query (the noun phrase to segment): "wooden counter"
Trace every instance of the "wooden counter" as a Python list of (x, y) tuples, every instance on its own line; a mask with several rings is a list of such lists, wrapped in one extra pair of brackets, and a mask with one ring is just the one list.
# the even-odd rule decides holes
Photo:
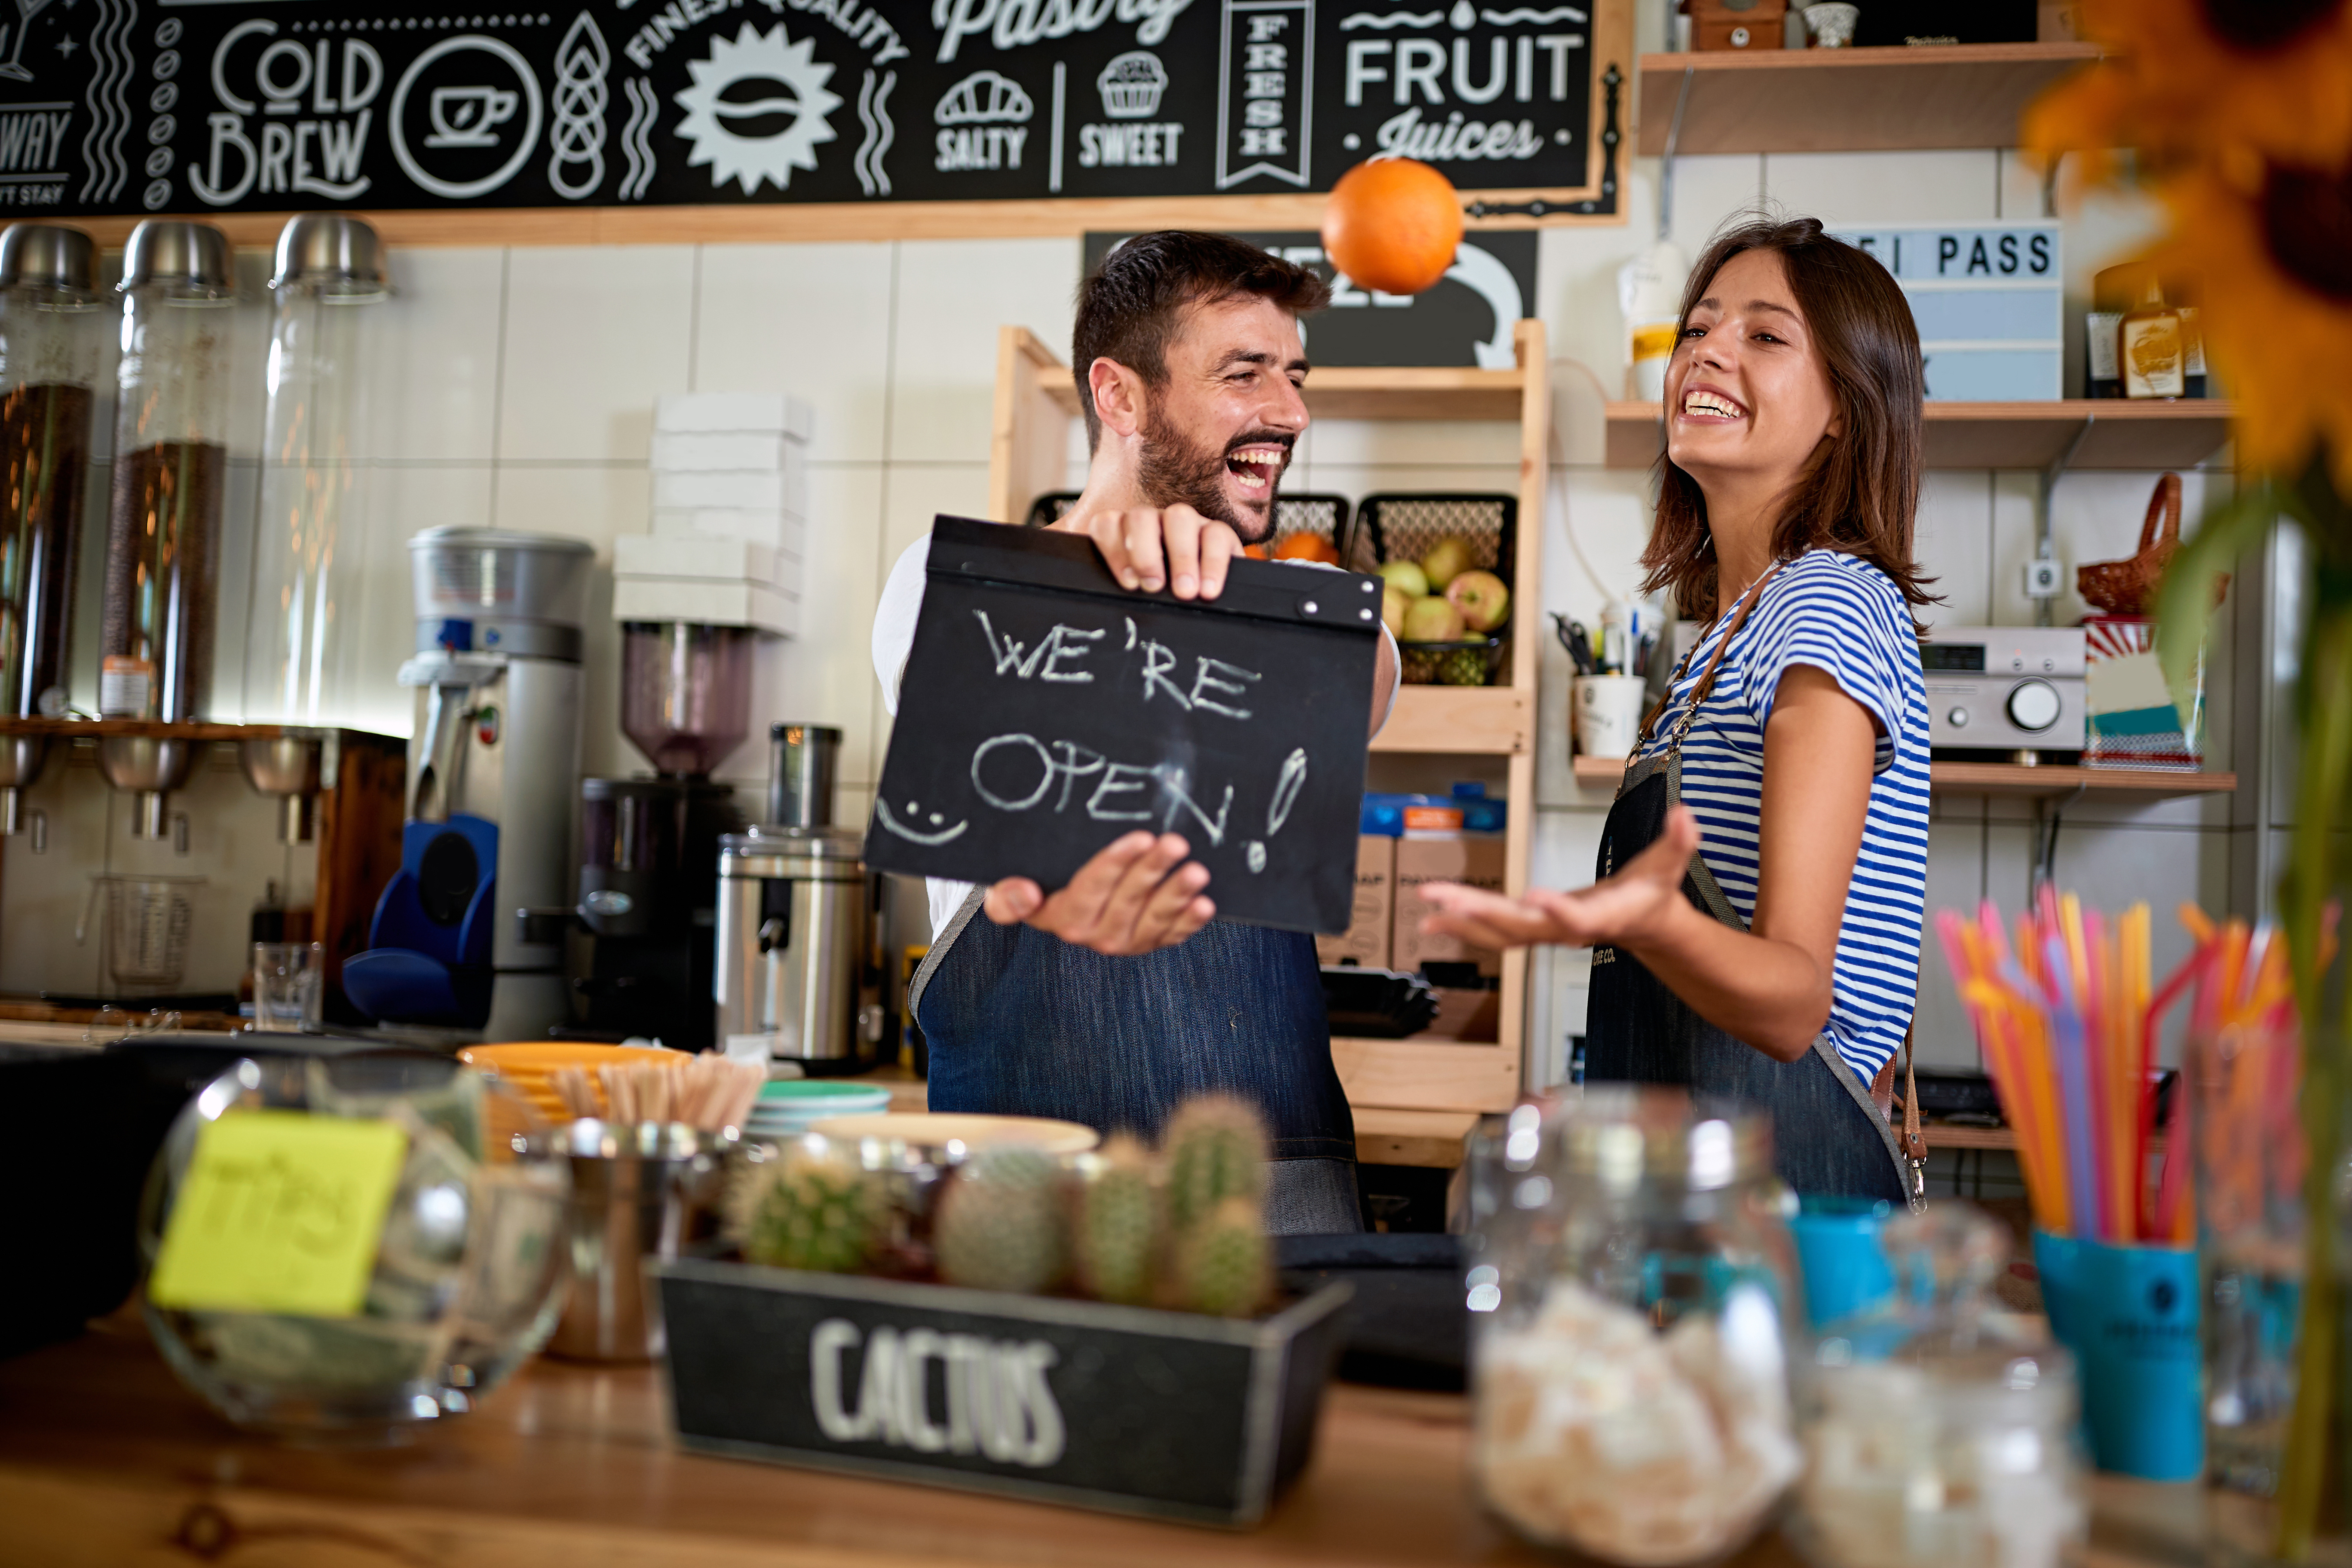
[[(1257, 1531), (1232, 1534), (679, 1453), (665, 1440), (658, 1380), (652, 1369), (594, 1369), (541, 1361), (485, 1401), (478, 1413), (422, 1430), (412, 1447), (392, 1450), (299, 1449), (236, 1433), (172, 1379), (135, 1317), (124, 1314), (74, 1341), (0, 1363), (0, 1568), (121, 1568), (214, 1562), (236, 1568), (956, 1568), (961, 1565), (1271, 1568), (1546, 1563), (1479, 1514), (1465, 1484), (1467, 1405), (1460, 1397), (1333, 1385), (1311, 1468)], [(2101, 1481), (2099, 1543), (2085, 1561), (2101, 1566), (2198, 1560), (2184, 1543), (2196, 1521), (2197, 1489)], [(1734, 1559), (1743, 1568), (1796, 1568), (1796, 1553), (1769, 1538)]]

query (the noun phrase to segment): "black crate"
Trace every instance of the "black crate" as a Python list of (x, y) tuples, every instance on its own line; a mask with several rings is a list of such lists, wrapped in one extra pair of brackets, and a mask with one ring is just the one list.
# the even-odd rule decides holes
[[(1341, 561), (1356, 570), (1373, 571), (1379, 560), (1367, 554), (1361, 563), (1350, 562), (1348, 553), (1352, 508), (1346, 497), (1330, 492), (1278, 493), (1274, 502), (1274, 532), (1266, 542), (1269, 551), (1289, 534), (1312, 531), (1330, 542), (1341, 553)], [(1062, 520), (1080, 498), (1081, 491), (1054, 491), (1036, 496), (1024, 522), (1026, 527), (1045, 527)]]
[[(1341, 1343), (1349, 1285), (1327, 1285), (1260, 1321), (1239, 1320), (690, 1258), (659, 1268), (674, 1427), (683, 1446), (698, 1451), (1204, 1524), (1253, 1525), (1310, 1456), (1322, 1391)], [(910, 1397), (909, 1362), (921, 1377), (921, 1400)]]

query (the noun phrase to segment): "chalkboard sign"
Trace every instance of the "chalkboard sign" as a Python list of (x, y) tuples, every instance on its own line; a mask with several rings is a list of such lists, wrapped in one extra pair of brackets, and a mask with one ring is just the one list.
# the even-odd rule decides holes
[(519, 11), (415, 0), (326, 4), (19, 0), (0, 31), (0, 204), (23, 216), (226, 211), (1152, 197), (1326, 191), (1349, 166), (1383, 151), (1430, 161), (1465, 190), (1546, 198), (1549, 211), (1613, 215), (1630, 54), (1630, 0), (605, 0)]
[(1338, 932), (1349, 924), (1380, 621), (1378, 578), (1284, 563), (1235, 561), (1220, 598), (1205, 603), (1121, 590), (1085, 537), (940, 516), (932, 532), (924, 597), (865, 847), (870, 868), (981, 882), (1020, 874), (1056, 889), (1103, 846), (1137, 828), (1181, 833), (1212, 877), (1207, 890), (1223, 918), (1292, 930)]

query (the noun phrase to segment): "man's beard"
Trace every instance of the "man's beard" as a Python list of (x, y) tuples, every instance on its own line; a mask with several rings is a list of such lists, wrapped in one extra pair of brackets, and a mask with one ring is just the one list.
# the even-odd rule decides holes
[(1156, 408), (1148, 411), (1141, 429), (1142, 442), (1138, 479), (1144, 500), (1160, 508), (1186, 504), (1204, 517), (1227, 522), (1245, 543), (1264, 543), (1273, 533), (1272, 502), (1280, 472), (1271, 477), (1263, 505), (1236, 504), (1224, 484), (1231, 452), (1254, 444), (1280, 446), (1287, 458), (1295, 438), (1282, 432), (1264, 429), (1246, 432), (1216, 449), (1195, 444), (1163, 420)]

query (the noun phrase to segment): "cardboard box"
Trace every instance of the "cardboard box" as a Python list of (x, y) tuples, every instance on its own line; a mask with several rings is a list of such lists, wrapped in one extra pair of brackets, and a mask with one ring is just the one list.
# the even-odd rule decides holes
[(1382, 836), (1360, 837), (1353, 903), (1349, 931), (1339, 935), (1319, 934), (1316, 938), (1318, 961), (1325, 965), (1352, 963), (1364, 968), (1389, 969), (1397, 839)]
[(1404, 837), (1395, 841), (1395, 889), (1390, 967), (1405, 972), (1421, 971), (1429, 962), (1475, 963), (1482, 976), (1500, 975), (1500, 952), (1476, 947), (1447, 935), (1423, 935), (1418, 928), (1428, 909), (1417, 893), (1418, 886), (1432, 881), (1454, 881), (1500, 892), (1504, 886), (1507, 861), (1505, 838), (1498, 835), (1464, 835), (1456, 837)]
[(645, 535), (619, 535), (614, 542), (614, 572), (617, 578), (738, 579), (768, 586), (797, 585), (797, 577), (773, 549), (761, 544), (717, 535), (688, 537)]
[(741, 580), (617, 577), (614, 581), (613, 618), (622, 621), (686, 621), (709, 625), (747, 626), (773, 636), (793, 637), (798, 633), (799, 596), (797, 581), (789, 587), (759, 584)]
[(782, 432), (681, 432), (656, 431), (650, 441), (650, 467), (656, 471), (782, 471), (792, 447)]
[(785, 511), (718, 508), (655, 508), (651, 513), (650, 533), (657, 537), (688, 539), (706, 536), (738, 540), (759, 544), (798, 560), (805, 556), (805, 521), (802, 517)]

